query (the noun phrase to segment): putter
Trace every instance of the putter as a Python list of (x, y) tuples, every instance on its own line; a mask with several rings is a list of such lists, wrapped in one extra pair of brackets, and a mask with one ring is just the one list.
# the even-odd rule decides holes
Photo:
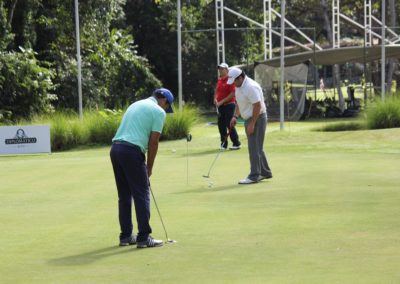
[(220, 149), (217, 154), (210, 167), (207, 175), (203, 175), (204, 178), (210, 178), (210, 173), (214, 165), (220, 154), (223, 150), (222, 151), (223, 146), (227, 140), (230, 134), (231, 128), (229, 128), (227, 133), (222, 143), (221, 144)]
[(160, 211), (157, 204), (156, 200), (149, 182), (149, 186), (152, 197), (157, 210), (159, 216), (165, 233), (166, 239), (165, 243), (176, 243), (176, 240), (169, 239), (168, 236), (167, 231), (164, 224)]

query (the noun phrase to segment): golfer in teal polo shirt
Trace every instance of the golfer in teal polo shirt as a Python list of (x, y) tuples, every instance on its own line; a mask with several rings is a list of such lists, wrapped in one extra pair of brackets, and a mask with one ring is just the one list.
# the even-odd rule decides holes
[[(146, 99), (137, 101), (129, 106), (124, 115), (120, 125), (113, 139), (110, 153), (118, 194), (119, 221), (120, 225), (120, 246), (126, 246), (136, 244), (138, 248), (142, 248), (162, 246), (163, 242), (152, 238), (151, 234), (152, 230), (149, 223), (150, 217), (150, 201), (149, 180), (157, 153), (159, 141), (167, 113), (173, 112), (172, 107), (174, 96), (168, 89), (161, 88), (154, 91), (153, 95)], [(134, 203), (138, 228), (137, 236), (133, 233), (132, 212), (132, 198)]]

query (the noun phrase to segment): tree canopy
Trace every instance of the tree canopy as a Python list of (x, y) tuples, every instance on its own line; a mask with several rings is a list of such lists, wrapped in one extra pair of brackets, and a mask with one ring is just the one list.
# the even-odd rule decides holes
[[(177, 2), (169, 0), (89, 0), (79, 2), (81, 40), (83, 104), (87, 108), (115, 108), (122, 107), (136, 100), (150, 95), (154, 89), (162, 85), (177, 94)], [(0, 0), (0, 118), (13, 120), (56, 109), (77, 109), (78, 105), (74, 1), (52, 0)], [(211, 104), (217, 73), (217, 55), (215, 23), (215, 0), (182, 0), (182, 20), (183, 96), (185, 101), (207, 106)], [(262, 30), (254, 25), (225, 11), (225, 26), (226, 60), (230, 65), (251, 63), (263, 59), (263, 43)], [(329, 47), (331, 39), (331, 0), (287, 0), (287, 18), (299, 28), (309, 28), (303, 31), (311, 38), (315, 37), (319, 44)], [(263, 22), (263, 0), (224, 0), (225, 6), (259, 22)], [(362, 24), (364, 15), (363, 0), (341, 0), (341, 12)], [(396, 26), (400, 2), (389, 0), (387, 9), (390, 25)], [(341, 29), (342, 37), (363, 39), (363, 30), (344, 24)], [(372, 8), (374, 16), (380, 17), (381, 1), (375, 1)], [(288, 29), (289, 36), (304, 42), (298, 34)], [(271, 2), (275, 10), (280, 11), (280, 1)], [(273, 46), (279, 46), (280, 38), (273, 36)], [(273, 27), (279, 29), (280, 21), (275, 17)], [(279, 50), (274, 50), (275, 54), (279, 54)]]

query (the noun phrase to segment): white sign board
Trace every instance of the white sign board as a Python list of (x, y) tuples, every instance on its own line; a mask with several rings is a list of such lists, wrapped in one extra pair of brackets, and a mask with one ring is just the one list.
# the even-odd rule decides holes
[(50, 130), (49, 126), (45, 125), (36, 125), (34, 126), (8, 126), (0, 127), (0, 154), (18, 154), (41, 153), (51, 153), (50, 138)]

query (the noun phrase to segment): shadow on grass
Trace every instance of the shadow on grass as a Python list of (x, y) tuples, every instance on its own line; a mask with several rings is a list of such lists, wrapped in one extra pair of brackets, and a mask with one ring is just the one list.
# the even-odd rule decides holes
[[(255, 185), (246, 185), (233, 184), (229, 185), (219, 186), (203, 187), (199, 187), (189, 190), (174, 192), (174, 194), (179, 194), (198, 193), (206, 193), (222, 191), (235, 190), (252, 190), (250, 189), (254, 188), (258, 188), (253, 186)], [(262, 181), (266, 183), (268, 182), (264, 181)]]
[[(194, 156), (199, 156), (215, 154), (216, 156), (219, 152), (221, 154), (228, 155), (232, 153), (236, 153), (236, 152), (240, 153), (240, 151), (243, 151), (243, 146), (242, 149), (240, 150), (222, 150), (222, 151), (218, 149), (212, 149), (201, 151), (191, 152), (189, 153), (189, 157)], [(247, 151), (247, 150), (248, 149), (244, 150)], [(184, 156), (183, 153), (182, 156)], [(185, 155), (186, 157), (186, 152)], [(243, 143), (241, 144), (243, 145)]]
[(49, 265), (62, 266), (68, 266), (83, 265), (92, 263), (101, 259), (115, 255), (127, 253), (137, 252), (137, 249), (132, 249), (132, 246), (126, 247), (113, 246), (111, 247), (107, 247), (87, 252), (81, 254), (77, 254), (48, 260)]

